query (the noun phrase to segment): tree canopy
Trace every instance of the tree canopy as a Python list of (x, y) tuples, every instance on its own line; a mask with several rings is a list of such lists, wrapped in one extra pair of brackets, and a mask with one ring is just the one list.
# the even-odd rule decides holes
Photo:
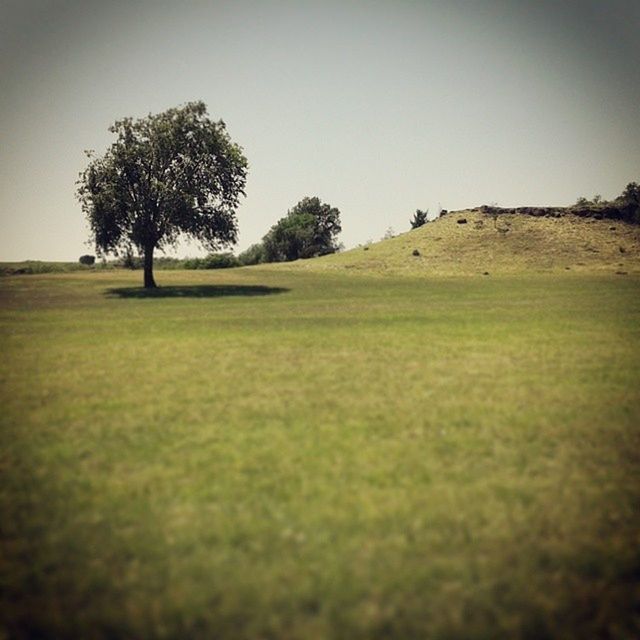
[(632, 182), (627, 184), (621, 195), (616, 200), (621, 204), (626, 205), (631, 205), (640, 206), (640, 186), (637, 182)]
[(289, 211), (286, 216), (279, 220), (264, 237), (262, 242), (263, 248), (260, 261), (269, 262), (280, 262), (319, 256), (335, 252), (339, 248), (336, 239), (338, 234), (341, 230), (340, 213), (338, 209), (320, 201), (319, 197), (305, 197)]
[(236, 210), (246, 182), (247, 161), (240, 147), (231, 141), (223, 121), (212, 121), (203, 102), (191, 103), (140, 119), (125, 118), (116, 122), (108, 130), (116, 135), (116, 140), (101, 158), (89, 151), (90, 164), (79, 176), (77, 195), (90, 226), (92, 236), (99, 254), (125, 252), (135, 247), (144, 258), (144, 287), (155, 287), (152, 268), (154, 250), (174, 245), (181, 235), (196, 240), (209, 250), (214, 251), (237, 242)]

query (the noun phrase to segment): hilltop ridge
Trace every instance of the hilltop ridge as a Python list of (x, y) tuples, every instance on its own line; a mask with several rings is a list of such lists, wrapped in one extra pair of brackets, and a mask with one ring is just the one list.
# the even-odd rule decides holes
[(622, 221), (632, 224), (640, 224), (640, 209), (636, 203), (618, 204), (614, 202), (603, 202), (599, 204), (590, 203), (583, 205), (578, 204), (567, 207), (534, 207), (528, 206), (508, 208), (490, 205), (485, 205), (468, 210), (475, 211), (490, 215), (499, 215), (512, 214), (527, 215), (537, 217), (548, 217), (557, 218), (569, 216), (576, 216), (582, 218), (590, 218), (598, 220), (607, 220)]

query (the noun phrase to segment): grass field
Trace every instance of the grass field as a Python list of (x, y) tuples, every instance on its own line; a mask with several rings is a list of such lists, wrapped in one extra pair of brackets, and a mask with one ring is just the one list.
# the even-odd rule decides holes
[(553, 274), (422, 278), (353, 276), (282, 268), (256, 268), (210, 272), (162, 272), (157, 294), (148, 298), (139, 290), (140, 272), (113, 271), (7, 277), (0, 279), (1, 522), (0, 615), (6, 638), (400, 639), (561, 638), (636, 638), (640, 632), (640, 278), (636, 275)]

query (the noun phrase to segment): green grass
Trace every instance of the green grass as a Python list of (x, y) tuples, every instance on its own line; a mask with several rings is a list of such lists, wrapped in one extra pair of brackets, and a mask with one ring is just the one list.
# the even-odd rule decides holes
[(0, 282), (0, 338), (1, 352), (0, 618), (7, 638), (125, 638), (322, 639), (632, 638), (640, 634), (640, 387), (640, 279), (635, 276), (561, 274), (448, 278), (352, 277), (343, 274), (257, 268), (211, 272), (162, 272), (160, 293), (146, 298), (139, 289), (140, 273), (117, 271), (2, 278)]

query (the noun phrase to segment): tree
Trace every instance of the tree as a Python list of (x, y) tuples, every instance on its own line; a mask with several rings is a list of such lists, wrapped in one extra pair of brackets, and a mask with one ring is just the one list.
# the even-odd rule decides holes
[(412, 219), (410, 220), (411, 228), (414, 229), (424, 225), (427, 221), (428, 209), (424, 211), (417, 209)]
[(630, 182), (625, 188), (620, 196), (616, 200), (616, 204), (626, 210), (623, 219), (634, 224), (640, 224), (640, 185), (635, 182)]
[(88, 255), (81, 255), (79, 259), (79, 263), (85, 265), (89, 266), (94, 264), (95, 262), (95, 256), (86, 254)]
[(123, 118), (108, 129), (118, 137), (101, 158), (89, 151), (90, 164), (80, 175), (77, 196), (88, 219), (98, 254), (125, 252), (133, 245), (144, 258), (144, 286), (149, 289), (156, 286), (153, 275), (153, 250), (175, 245), (181, 235), (196, 240), (211, 252), (235, 243), (237, 236), (236, 210), (246, 182), (247, 162), (240, 147), (231, 141), (224, 122), (210, 120), (204, 102), (191, 102), (186, 105), (140, 119)]
[(327, 204), (323, 204), (318, 197), (306, 197), (291, 209), (286, 216), (279, 220), (264, 237), (262, 242), (263, 248), (262, 261), (267, 262), (277, 262), (290, 261), (302, 258), (309, 258), (336, 252), (339, 247), (335, 239), (341, 230), (339, 210)]
[(640, 206), (640, 185), (635, 182), (630, 182), (625, 188), (620, 196), (616, 200), (618, 204), (625, 205), (631, 205)]

